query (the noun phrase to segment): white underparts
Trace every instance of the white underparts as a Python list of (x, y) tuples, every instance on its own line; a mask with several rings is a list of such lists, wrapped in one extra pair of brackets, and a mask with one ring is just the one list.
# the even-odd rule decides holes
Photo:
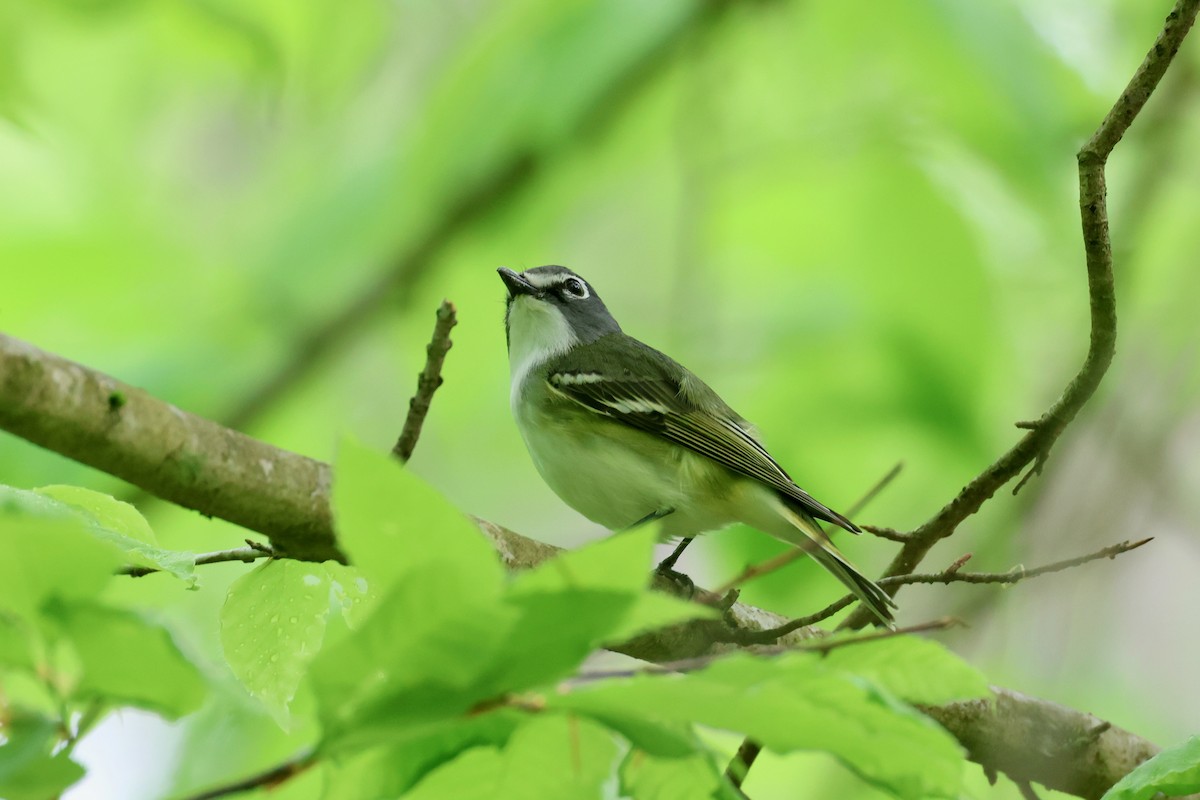
[(511, 384), (510, 402), (515, 409), (521, 396), (525, 382), (530, 373), (549, 359), (567, 352), (578, 340), (562, 312), (551, 304), (526, 295), (515, 297), (509, 311), (508, 320), (509, 353)]

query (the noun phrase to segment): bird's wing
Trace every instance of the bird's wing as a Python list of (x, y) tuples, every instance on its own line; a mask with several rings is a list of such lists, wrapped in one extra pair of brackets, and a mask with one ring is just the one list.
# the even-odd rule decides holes
[[(634, 359), (633, 369), (628, 368), (629, 360), (618, 375), (612, 369), (599, 372), (581, 368), (579, 362), (556, 365), (546, 377), (551, 390), (593, 412), (675, 443), (707, 457), (731, 470), (775, 488), (786, 498), (814, 517), (831, 522), (853, 532), (860, 530), (851, 521), (817, 501), (797, 485), (750, 432), (749, 426), (721, 401), (711, 389), (681, 367), (684, 383), (674, 380), (652, 362)], [(702, 407), (692, 398), (700, 392), (715, 402), (718, 410), (726, 413), (717, 414)]]

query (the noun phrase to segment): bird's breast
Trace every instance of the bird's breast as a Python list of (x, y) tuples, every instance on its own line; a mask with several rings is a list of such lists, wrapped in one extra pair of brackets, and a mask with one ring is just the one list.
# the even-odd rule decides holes
[(536, 468), (548, 485), (564, 502), (589, 519), (612, 530), (626, 528), (654, 513), (675, 509), (662, 523), (665, 536), (687, 536), (725, 526), (733, 521), (724, 510), (724, 498), (730, 486), (730, 474), (714, 462), (649, 434), (582, 409), (538, 403), (538, 397), (526, 397), (514, 407), (517, 424)]

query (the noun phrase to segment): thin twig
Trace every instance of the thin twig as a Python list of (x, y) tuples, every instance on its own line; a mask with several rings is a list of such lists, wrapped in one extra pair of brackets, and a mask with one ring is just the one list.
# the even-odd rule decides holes
[[(714, 595), (723, 596), (732, 588), (742, 586), (749, 581), (773, 572), (806, 555), (805, 551), (799, 548), (794, 548), (758, 564), (748, 566), (739, 574), (712, 591)], [(876, 497), (899, 475), (903, 468), (903, 462), (898, 462), (857, 501), (847, 509), (846, 516), (852, 518)]]
[(453, 345), (450, 334), (457, 321), (455, 305), (447, 300), (443, 300), (436, 313), (436, 320), (431, 340), (426, 348), (427, 358), (424, 368), (419, 375), (417, 389), (409, 404), (409, 410), (400, 435), (391, 453), (402, 462), (408, 462), (416, 445), (434, 393), (443, 383), (441, 372), (447, 353)]
[[(858, 636), (828, 637), (808, 640), (795, 644), (783, 646), (769, 644), (755, 649), (753, 653), (760, 656), (771, 656), (794, 653), (813, 652), (824, 654), (836, 649), (906, 635), (940, 630), (962, 624), (957, 618), (944, 617), (938, 619), (906, 627), (875, 630)], [(579, 673), (569, 679), (564, 688), (599, 680), (696, 671), (708, 666), (714, 662), (744, 652), (739, 650), (724, 651), (697, 657), (657, 663), (631, 669), (587, 671)]]
[[(1076, 376), (1068, 383), (1059, 399), (1029, 428), (1027, 433), (1007, 452), (976, 477), (928, 521), (918, 527), (885, 571), (884, 577), (898, 576), (913, 572), (935, 543), (953, 534), (961, 522), (974, 513), (1003, 486), (1028, 467), (1031, 471), (1024, 480), (1039, 472), (1056, 440), (1094, 393), (1113, 359), (1116, 339), (1116, 312), (1111, 241), (1109, 233), (1105, 175), (1106, 160), (1154, 91), (1193, 24), (1200, 8), (1200, 0), (1178, 0), (1149, 52), (1099, 127), (1077, 155), (1080, 205), (1090, 308), (1090, 331), (1087, 355)], [(871, 623), (873, 617), (866, 609), (859, 608), (844, 622), (847, 627), (858, 628)]]
[[(274, 549), (264, 544), (247, 540), (248, 547), (238, 548), (196, 555), (194, 563), (198, 566), (223, 562), (238, 561), (250, 563), (258, 559), (278, 556)], [(117, 570), (117, 574), (139, 577), (161, 571), (158, 567), (125, 565)]]
[(260, 788), (270, 789), (279, 785), (310, 768), (317, 761), (314, 753), (308, 753), (248, 778), (190, 796), (187, 800), (212, 800)]
[(942, 573), (924, 574), (914, 574), (883, 579), (881, 586), (888, 586), (914, 584), (945, 584), (959, 582), (978, 584), (1012, 584), (1028, 579), (1066, 570), (1089, 562), (1106, 558), (1110, 559), (1140, 547), (1151, 541), (1153, 536), (1136, 541), (1128, 541), (1107, 547), (1095, 552), (1081, 556), (1056, 562), (1033, 569), (1018, 568), (1006, 573), (967, 573), (952, 571), (954, 566)]
[[(910, 574), (884, 578), (879, 581), (879, 585), (884, 588), (913, 584), (942, 584), (959, 583), (982, 584), (1014, 584), (1024, 580), (1062, 571), (1093, 561), (1105, 558), (1110, 559), (1148, 543), (1153, 537), (1132, 542), (1127, 541), (1081, 556), (1056, 562), (1028, 570), (1021, 568), (1002, 573), (967, 573), (959, 572), (961, 558), (941, 573)], [(819, 612), (792, 620), (783, 625), (760, 631), (743, 632), (739, 641), (747, 643), (769, 643), (777, 637), (814, 624), (832, 616), (855, 601), (855, 595), (846, 595)]]
[(973, 553), (966, 553), (954, 561), (946, 570), (946, 574), (950, 575), (958, 573), (961, 568), (973, 557)]
[(908, 541), (912, 538), (910, 533), (901, 531), (887, 527), (868, 525), (859, 525), (862, 530), (878, 537), (892, 541), (903, 543)]
[(762, 744), (747, 736), (741, 744), (737, 752), (730, 762), (725, 772), (725, 776), (733, 786), (740, 789), (749, 771), (762, 749)]
[(773, 635), (786, 635), (783, 631), (784, 627), (790, 629), (788, 632), (802, 629), (818, 623), (833, 616), (854, 603), (858, 599), (854, 594), (848, 594), (831, 603), (824, 608), (807, 616), (795, 618), (784, 625), (754, 633), (753, 636), (761, 637), (765, 641), (772, 641)]

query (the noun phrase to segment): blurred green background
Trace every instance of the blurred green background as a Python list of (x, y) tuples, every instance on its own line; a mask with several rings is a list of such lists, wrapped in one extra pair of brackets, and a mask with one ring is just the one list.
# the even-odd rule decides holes
[[(439, 300), (450, 297), (460, 309), (454, 349), (412, 465), (463, 509), (543, 540), (569, 546), (604, 534), (552, 496), (534, 471), (509, 416), (499, 267), (565, 263), (593, 282), (628, 332), (675, 355), (759, 426), (776, 456), (815, 497), (844, 509), (900, 460), (905, 470), (858, 521), (907, 529), (922, 522), (1015, 439), (1014, 420), (1038, 417), (1078, 367), (1086, 346), (1087, 313), (1074, 158), (1153, 41), (1169, 3), (1138, 0), (914, 0), (904, 3), (513, 0), (356, 0), (0, 0), (0, 329), (286, 448), (328, 460), (343, 433), (385, 450), (398, 436)], [(1121, 327), (1116, 360), (1099, 394), (1055, 448), (1045, 473), (1014, 499), (1006, 490), (928, 558), (932, 571), (971, 551), (973, 570), (1002, 571), (1082, 554), (1125, 539), (1154, 535), (1154, 544), (1119, 559), (1013, 587), (908, 588), (900, 595), (902, 623), (957, 613), (971, 625), (940, 636), (999, 684), (1093, 712), (1166, 745), (1196, 731), (1200, 544), (1200, 150), (1200, 46), (1191, 41), (1113, 159), (1109, 173)], [(231, 690), (196, 719), (172, 728), (130, 714), (102, 728), (78, 752), (93, 772), (69, 797), (146, 797), (211, 781), (217, 758), (227, 771), (287, 755), (306, 732), (284, 736), (227, 681)], [(823, 758), (763, 758), (745, 786), (752, 798), (875, 796)], [(207, 567), (199, 593), (146, 581), (127, 591), (154, 592), (195, 653), (214, 652), (221, 589), (246, 568), (238, 564)], [(73, 482), (128, 496), (119, 482), (2, 434), (0, 482), (22, 487)], [(834, 580), (806, 561), (745, 588), (743, 599), (788, 614), (808, 613), (841, 594)], [(783, 547), (755, 532), (736, 528), (693, 545), (683, 568), (710, 586)], [(238, 544), (244, 531), (151, 501), (139, 501), (165, 545), (207, 551)], [(868, 574), (881, 571), (896, 545), (867, 536), (843, 544)], [(160, 752), (153, 769), (115, 770), (152, 741)], [(978, 797), (1016, 797), (1015, 788), (976, 777)]]

